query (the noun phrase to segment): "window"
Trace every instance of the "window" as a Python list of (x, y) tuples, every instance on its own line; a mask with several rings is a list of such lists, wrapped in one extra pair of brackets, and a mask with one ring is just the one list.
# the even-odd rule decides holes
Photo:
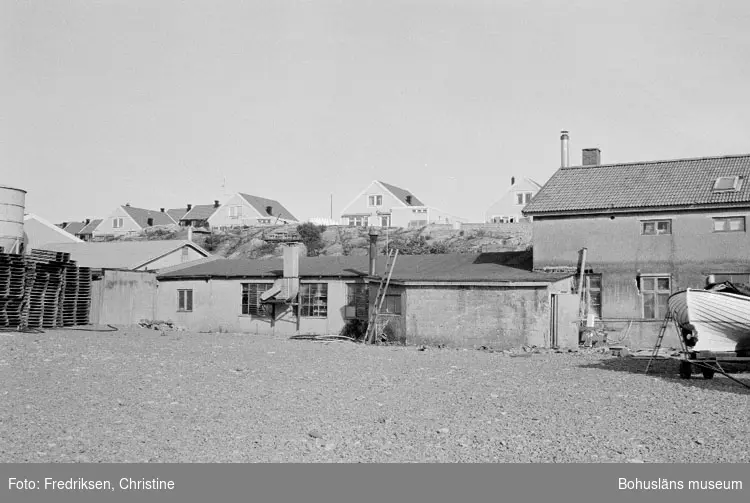
[(725, 217), (713, 218), (713, 226), (714, 232), (744, 232), (746, 228), (745, 225), (745, 217), (739, 216), (741, 217)]
[(185, 312), (192, 312), (193, 308), (193, 289), (178, 289), (178, 311)]
[(368, 217), (366, 216), (349, 216), (348, 218), (349, 226), (367, 226), (368, 222)]
[(268, 219), (260, 218), (256, 221), (261, 225), (265, 224), (269, 224), (271, 223), (271, 219)]
[(327, 283), (316, 283), (312, 284), (304, 284), (300, 285), (300, 290), (299, 294), (300, 302), (300, 315), (306, 317), (319, 317), (323, 318), (327, 317)]
[(425, 208), (418, 208), (416, 209), (412, 209), (413, 213), (418, 214), (422, 214), (427, 213), (427, 209)]
[(113, 219), (113, 228), (122, 228), (123, 226), (123, 218), (119, 217)]
[(667, 311), (667, 300), (671, 293), (671, 280), (669, 276), (642, 276), (640, 279), (640, 288), (642, 296), (643, 308), (643, 317), (647, 319), (663, 319)]
[(182, 249), (181, 261), (184, 262), (185, 262), (189, 260), (189, 248), (186, 246), (185, 245)]
[(242, 214), (242, 206), (237, 205), (239, 206), (230, 206), (229, 209), (229, 214), (230, 218), (236, 219), (240, 217)]
[(671, 234), (671, 220), (648, 220), (641, 222), (642, 226), (642, 235), (652, 235), (667, 234)]
[(518, 205), (522, 205), (526, 204), (531, 201), (532, 196), (532, 192), (528, 192), (522, 193), (523, 192), (520, 192), (516, 193), (516, 204)]
[(528, 204), (531, 200), (532, 198), (532, 193), (529, 192), (524, 194), (524, 203)]
[(390, 227), (391, 218), (390, 215), (384, 215), (380, 217), (381, 228), (382, 227)]
[(368, 307), (369, 303), (367, 289), (367, 285), (363, 284), (347, 284), (347, 303), (345, 311), (346, 318), (367, 319), (368, 313)]
[(262, 304), (260, 301), (260, 297), (262, 293), (272, 288), (273, 283), (242, 283), (242, 314), (245, 315), (264, 316), (268, 314), (266, 310), (267, 305)]
[[(583, 295), (584, 307), (584, 317), (591, 313), (595, 314), (597, 318), (602, 318), (602, 295), (601, 291), (602, 279), (602, 274), (585, 274), (584, 277)], [(578, 284), (580, 280), (580, 276), (575, 276), (574, 281), (574, 291), (578, 292)]]
[(411, 227), (422, 227), (427, 225), (428, 224), (427, 220), (412, 220), (408, 222), (408, 226)]
[(737, 191), (741, 188), (742, 182), (742, 177), (736, 176), (729, 176), (725, 177), (721, 177), (717, 178), (714, 184), (713, 189), (714, 192), (728, 192)]
[(372, 207), (381, 206), (382, 204), (382, 195), (369, 195), (368, 198), (368, 206)]
[(384, 301), (382, 306), (381, 313), (401, 315), (401, 294), (386, 294)]

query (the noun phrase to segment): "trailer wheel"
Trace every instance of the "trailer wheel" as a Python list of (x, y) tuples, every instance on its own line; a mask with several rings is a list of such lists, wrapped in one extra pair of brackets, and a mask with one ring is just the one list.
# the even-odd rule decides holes
[(679, 373), (681, 378), (685, 379), (689, 379), (691, 378), (692, 370), (692, 366), (690, 362), (684, 360), (680, 362)]
[(715, 371), (714, 369), (707, 368), (703, 368), (702, 371), (703, 377), (710, 380), (714, 377)]

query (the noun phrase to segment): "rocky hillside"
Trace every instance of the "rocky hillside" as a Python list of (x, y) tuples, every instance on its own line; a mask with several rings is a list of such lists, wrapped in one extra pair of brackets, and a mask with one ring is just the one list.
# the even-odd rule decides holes
[[(241, 228), (210, 233), (193, 232), (193, 241), (213, 253), (229, 258), (269, 258), (281, 256), (283, 241), (278, 241), (279, 237), (298, 235), (308, 248), (313, 250), (311, 254), (334, 256), (339, 255), (368, 255), (368, 228), (340, 226), (318, 227), (305, 223), (304, 226), (270, 226)], [(531, 245), (531, 228), (529, 223), (513, 224), (464, 224), (460, 230), (448, 225), (432, 225), (414, 229), (392, 228), (379, 230), (378, 246), (381, 251), (386, 247), (399, 249), (402, 254), (459, 253), (470, 253), (527, 250)], [(127, 239), (187, 239), (187, 230), (153, 229), (145, 234)]]

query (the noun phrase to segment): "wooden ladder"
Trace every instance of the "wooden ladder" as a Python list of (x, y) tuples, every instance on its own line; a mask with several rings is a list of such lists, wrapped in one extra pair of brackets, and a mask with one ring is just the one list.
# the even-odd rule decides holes
[(646, 367), (645, 373), (648, 373), (650, 367), (652, 362), (657, 356), (661, 347), (664, 337), (671, 321), (672, 321), (671, 312), (668, 310), (666, 315), (660, 328), (657, 339), (650, 358)]
[(369, 315), (367, 330), (365, 339), (365, 343), (374, 343), (376, 335), (376, 322), (386, 295), (399, 250), (398, 249), (391, 249), (388, 254), (384, 274), (381, 279), (372, 309)]

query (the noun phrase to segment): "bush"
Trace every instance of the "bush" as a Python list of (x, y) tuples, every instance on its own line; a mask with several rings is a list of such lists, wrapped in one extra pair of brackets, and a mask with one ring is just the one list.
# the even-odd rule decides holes
[[(413, 237), (406, 240), (399, 239), (395, 239), (389, 243), (389, 249), (398, 249), (400, 254), (405, 255), (445, 254), (450, 252), (448, 245), (444, 242), (438, 242), (428, 243), (426, 238), (422, 235), (417, 237)], [(383, 251), (387, 254), (387, 249)]]
[(367, 330), (368, 322), (357, 319), (353, 319), (348, 321), (342, 329), (340, 333), (341, 336), (350, 337), (356, 340), (363, 340), (366, 334)]
[(221, 243), (222, 239), (218, 234), (212, 233), (206, 237), (203, 243), (203, 248), (210, 252), (215, 251)]
[(326, 226), (318, 226), (308, 222), (299, 225), (297, 228), (297, 232), (299, 233), (301, 241), (305, 244), (307, 251), (307, 256), (311, 257), (318, 256), (323, 248), (322, 233), (326, 230)]

